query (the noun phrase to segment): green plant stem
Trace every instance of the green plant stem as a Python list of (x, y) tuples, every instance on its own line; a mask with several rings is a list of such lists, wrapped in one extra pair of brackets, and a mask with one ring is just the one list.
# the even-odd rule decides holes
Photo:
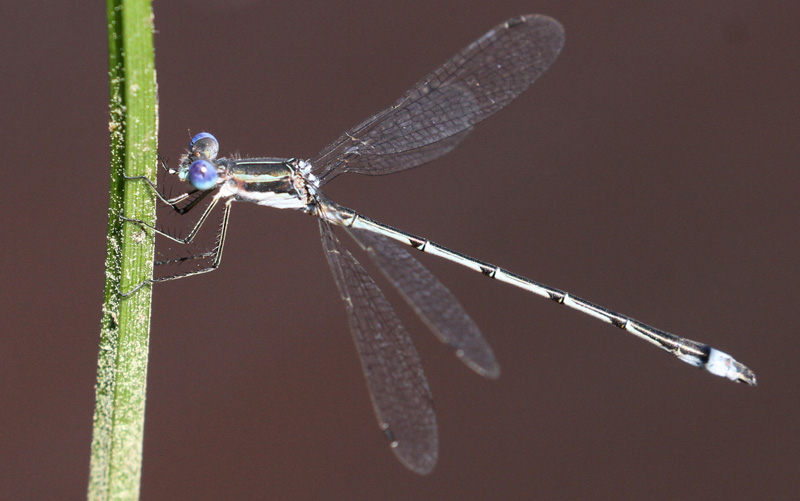
[(140, 485), (151, 300), (151, 286), (145, 286), (129, 296), (123, 298), (119, 291), (126, 292), (152, 277), (154, 245), (154, 234), (142, 230), (141, 225), (121, 220), (120, 215), (154, 224), (155, 198), (144, 182), (124, 179), (123, 175), (155, 177), (157, 139), (157, 113), (153, 42), (153, 18), (150, 0), (107, 0), (110, 92), (111, 174), (105, 285), (101, 329), (88, 499), (138, 499)]

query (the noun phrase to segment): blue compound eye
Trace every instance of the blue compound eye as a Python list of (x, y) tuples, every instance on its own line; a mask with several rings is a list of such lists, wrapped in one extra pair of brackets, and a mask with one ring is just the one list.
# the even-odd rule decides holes
[(216, 138), (211, 134), (206, 132), (202, 132), (193, 137), (190, 144), (190, 150), (193, 155), (198, 157), (210, 159), (212, 160), (216, 158), (219, 150), (219, 144)]
[(190, 183), (199, 190), (209, 190), (215, 186), (217, 179), (217, 171), (213, 164), (206, 160), (202, 159), (195, 161), (190, 165), (187, 176)]

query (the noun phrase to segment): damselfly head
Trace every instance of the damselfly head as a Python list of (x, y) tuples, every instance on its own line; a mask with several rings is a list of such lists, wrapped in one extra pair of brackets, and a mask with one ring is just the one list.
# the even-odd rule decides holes
[(214, 162), (217, 156), (219, 149), (219, 144), (216, 138), (212, 134), (205, 132), (201, 132), (193, 137), (191, 141), (188, 153), (182, 157), (180, 169), (176, 173), (182, 181), (189, 181), (197, 190), (208, 190), (212, 188), (217, 184), (218, 176), (217, 168)]

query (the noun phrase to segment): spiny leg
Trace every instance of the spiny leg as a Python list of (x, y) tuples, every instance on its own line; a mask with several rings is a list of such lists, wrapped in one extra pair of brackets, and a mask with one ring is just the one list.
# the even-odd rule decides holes
[[(151, 283), (169, 281), (210, 272), (218, 268), (220, 263), (229, 220), (230, 210), (233, 199), (228, 199), (225, 203), (222, 220), (215, 244), (211, 251), (180, 258), (158, 262), (155, 264), (160, 265), (205, 258), (213, 256), (213, 261), (208, 267), (144, 281), (126, 293), (120, 293), (124, 297), (129, 296), (141, 288)], [(190, 232), (185, 238), (178, 238), (143, 221), (120, 216), (124, 220), (138, 224), (177, 243), (184, 244), (190, 244), (221, 198), (218, 192), (212, 200)], [(206, 191), (192, 203), (189, 208), (182, 212), (167, 202), (171, 206), (180, 214), (184, 214), (196, 206), (196, 202), (205, 197), (211, 191)], [(140, 178), (145, 180), (152, 185), (151, 181), (146, 178)]]
[(181, 215), (188, 213), (192, 209), (209, 194), (213, 190), (203, 191), (186, 205), (181, 207), (177, 205), (201, 191), (197, 189), (193, 189), (178, 196), (169, 198), (160, 191), (157, 186), (152, 180), (145, 176), (129, 176), (123, 175), (124, 180), (139, 180), (144, 181), (150, 188), (160, 201), (172, 208), (176, 212)]

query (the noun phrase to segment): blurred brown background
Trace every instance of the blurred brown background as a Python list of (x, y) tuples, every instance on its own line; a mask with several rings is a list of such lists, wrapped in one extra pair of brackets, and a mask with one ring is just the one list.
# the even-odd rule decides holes
[[(710, 1), (631, 2), (627, 1), (271, 2), (198, 2), (157, 2), (154, 10), (161, 113), (160, 151), (174, 161), (188, 144), (189, 131), (212, 130), (226, 154), (310, 157), (345, 129), (391, 103), (418, 79), (499, 22), (518, 14), (538, 12), (561, 20), (567, 33), (565, 49), (547, 74), (511, 106), (480, 125), (457, 151), (429, 166), (382, 178), (343, 176), (326, 188), (334, 200), (386, 222), (730, 353), (756, 370), (760, 385), (751, 389), (705, 374), (606, 324), (429, 257), (422, 260), (456, 292), (496, 351), (504, 373), (499, 381), (482, 380), (463, 367), (400, 302), (398, 307), (416, 342), (436, 399), (441, 445), (439, 466), (428, 478), (409, 473), (394, 459), (378, 430), (336, 289), (321, 250), (316, 223), (302, 214), (235, 205), (223, 266), (217, 273), (155, 287), (142, 492), (144, 499), (373, 498), (727, 498), (788, 498), (800, 488), (798, 440), (798, 202), (800, 46), (798, 2)], [(4, 163), (0, 361), (0, 497), (7, 499), (83, 499), (87, 483), (105, 246), (108, 170), (106, 27), (103, 7), (82, 2), (7, 3), (0, 10), (0, 119)]]

